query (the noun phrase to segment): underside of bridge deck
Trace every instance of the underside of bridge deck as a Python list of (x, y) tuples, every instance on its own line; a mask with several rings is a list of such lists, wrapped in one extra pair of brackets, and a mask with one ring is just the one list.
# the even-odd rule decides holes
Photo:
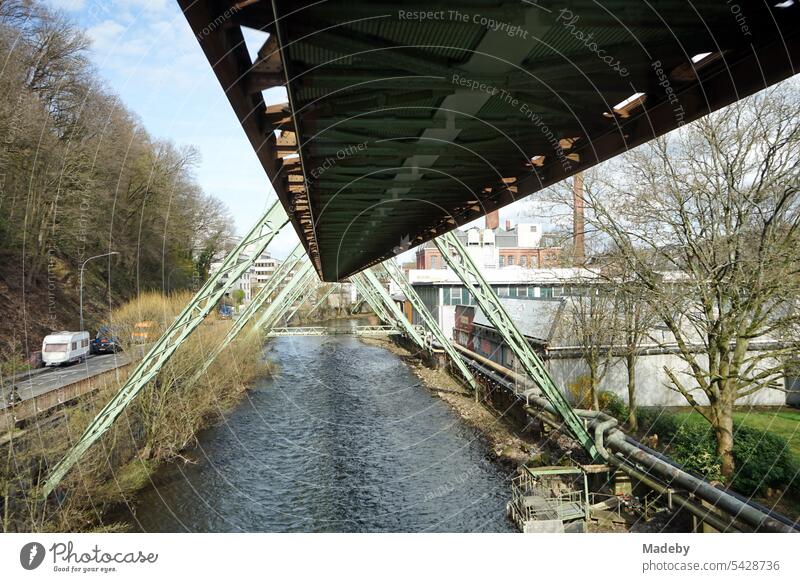
[[(793, 74), (793, 62), (800, 62), (800, 2), (663, 0), (651, 3), (618, 0), (512, 1), (465, 0), (461, 2), (267, 1), (179, 0), (193, 29), (282, 203), (323, 281), (338, 280), (523, 197)], [(241, 26), (270, 34), (253, 63), (245, 46)], [(285, 105), (265, 106), (262, 90), (285, 85), (289, 99)]]

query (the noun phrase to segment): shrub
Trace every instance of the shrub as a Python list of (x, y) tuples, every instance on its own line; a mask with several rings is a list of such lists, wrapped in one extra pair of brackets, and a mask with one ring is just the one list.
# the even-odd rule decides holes
[[(736, 468), (732, 484), (734, 489), (748, 495), (763, 495), (768, 487), (784, 489), (790, 486), (798, 471), (797, 461), (791, 455), (786, 439), (773, 433), (744, 426), (736, 426), (733, 451)], [(797, 483), (790, 487), (795, 491), (799, 490)]]
[(608, 391), (602, 391), (598, 394), (598, 398), (601, 410), (612, 416), (622, 422), (626, 421), (628, 417), (628, 408), (621, 398), (612, 392)]

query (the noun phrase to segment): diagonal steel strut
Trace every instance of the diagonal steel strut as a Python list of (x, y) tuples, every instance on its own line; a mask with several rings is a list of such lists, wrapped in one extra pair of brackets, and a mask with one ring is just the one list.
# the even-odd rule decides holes
[(457, 367), (464, 379), (474, 392), (476, 402), (479, 398), (480, 385), (464, 362), (462, 358), (452, 345), (437, 322), (430, 313), (427, 308), (394, 259), (390, 259), (382, 263), (389, 275), (403, 292), (404, 295), (422, 319), (427, 328), (449, 356), (453, 364)]
[(196, 382), (207, 370), (214, 361), (225, 348), (230, 345), (253, 317), (261, 308), (267, 300), (274, 292), (287, 275), (304, 257), (305, 251), (299, 243), (275, 271), (267, 282), (258, 292), (235, 321), (225, 337), (204, 360), (201, 366), (190, 379), (190, 383)]
[(446, 233), (433, 240), (443, 258), (458, 276), (468, 291), (472, 293), (481, 309), (503, 338), (527, 373), (537, 384), (547, 399), (559, 413), (572, 434), (593, 458), (597, 457), (597, 452), (592, 438), (585, 427), (555, 383), (542, 362), (513, 322), (494, 291), (485, 280), (464, 246), (453, 233)]
[(125, 383), (96, 416), (75, 444), (55, 467), (42, 487), (43, 495), (48, 495), (86, 451), (113, 423), (147, 383), (156, 376), (175, 351), (214, 308), (219, 300), (263, 252), (278, 232), (289, 220), (280, 202), (276, 201), (233, 251), (226, 258), (220, 270), (211, 276), (138, 364)]
[(424, 339), (413, 326), (402, 312), (378, 279), (371, 268), (365, 270), (361, 274), (366, 282), (371, 287), (378, 299), (391, 314), (394, 319), (394, 323), (400, 325), (411, 339), (422, 349), (426, 349), (426, 344)]

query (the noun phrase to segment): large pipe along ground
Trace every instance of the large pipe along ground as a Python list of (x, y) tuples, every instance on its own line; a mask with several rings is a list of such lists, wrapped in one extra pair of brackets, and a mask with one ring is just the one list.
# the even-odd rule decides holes
[[(577, 415), (585, 419), (594, 432), (596, 448), (604, 459), (650, 487), (662, 493), (670, 492), (672, 499), (720, 531), (730, 530), (734, 520), (739, 519), (750, 526), (761, 531), (797, 533), (797, 529), (772, 517), (767, 513), (653, 455), (618, 429), (616, 419), (600, 411), (574, 409)], [(526, 412), (565, 432), (559, 416), (548, 400), (530, 390), (526, 392), (527, 400)], [(454, 342), (453, 346), (467, 357), (488, 367), (510, 380), (529, 386), (534, 386), (530, 380)], [(709, 513), (709, 509), (701, 506), (687, 497), (670, 491), (673, 485), (714, 506), (731, 516), (730, 520)], [(634, 464), (645, 467), (658, 478), (664, 481), (665, 485), (661, 485), (651, 477), (637, 469)], [(540, 411), (546, 411), (549, 417), (542, 417)], [(538, 409), (529, 405), (534, 404)]]

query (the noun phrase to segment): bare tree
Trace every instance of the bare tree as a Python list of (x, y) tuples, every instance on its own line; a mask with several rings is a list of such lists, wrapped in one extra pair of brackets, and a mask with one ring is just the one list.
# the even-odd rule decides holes
[[(736, 402), (780, 381), (784, 357), (797, 352), (798, 340), (781, 332), (798, 324), (798, 313), (787, 305), (800, 295), (800, 257), (798, 176), (800, 155), (800, 119), (797, 115), (798, 85), (791, 81), (733, 105), (633, 151), (587, 180), (585, 194), (590, 225), (610, 239), (630, 277), (646, 291), (647, 302), (671, 334), (688, 371), (665, 370), (672, 386), (714, 427), (723, 476), (733, 475), (733, 410)], [(699, 390), (707, 398), (708, 404), (695, 397)], [(778, 345), (764, 343), (780, 338)]]

